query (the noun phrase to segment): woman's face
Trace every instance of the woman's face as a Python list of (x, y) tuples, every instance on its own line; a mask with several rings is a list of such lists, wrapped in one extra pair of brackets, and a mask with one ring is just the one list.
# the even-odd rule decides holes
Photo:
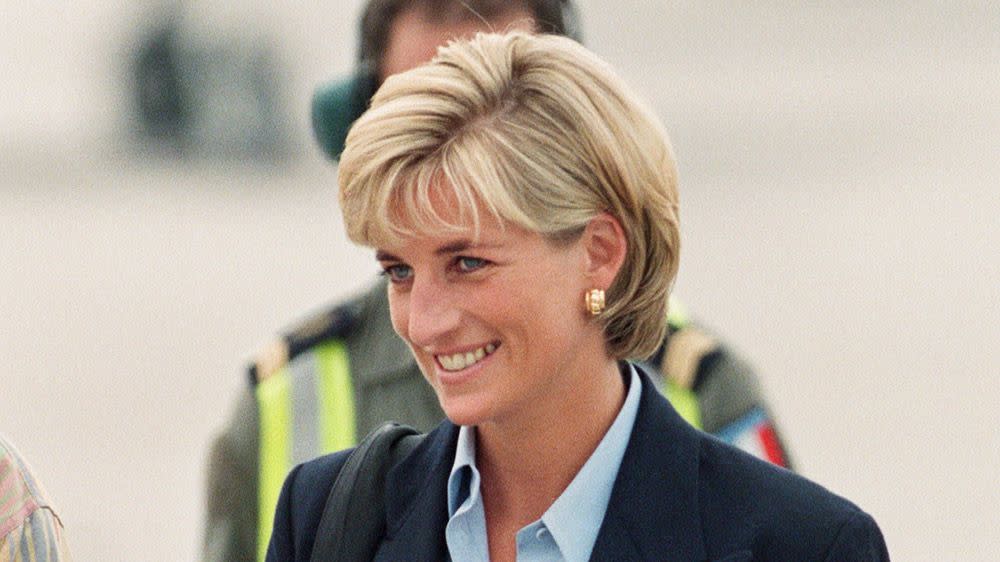
[(585, 253), (578, 243), (554, 245), (539, 235), (507, 224), (505, 229), (487, 213), (483, 213), (479, 239), (474, 239), (472, 227), (462, 232), (412, 236), (392, 246), (378, 247), (377, 257), (390, 280), (389, 299), (394, 329), (409, 344), (423, 373), (436, 392), (444, 412), (457, 425), (479, 425), (544, 408), (546, 397), (566, 395), (561, 379), (564, 374), (579, 371), (580, 363), (589, 354), (579, 353), (581, 346), (604, 345), (600, 329), (586, 319), (582, 298), (587, 286)]

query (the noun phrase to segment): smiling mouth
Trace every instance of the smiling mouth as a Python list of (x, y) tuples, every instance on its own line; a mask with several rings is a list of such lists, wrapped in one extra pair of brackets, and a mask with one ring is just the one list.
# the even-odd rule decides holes
[(474, 365), (494, 353), (499, 346), (497, 343), (490, 343), (469, 352), (460, 353), (449, 355), (436, 355), (434, 356), (441, 368), (448, 372), (454, 372), (463, 370)]

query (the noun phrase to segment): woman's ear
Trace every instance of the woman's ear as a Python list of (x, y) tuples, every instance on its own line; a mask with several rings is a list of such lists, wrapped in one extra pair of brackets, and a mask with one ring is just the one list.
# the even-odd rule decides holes
[(627, 240), (620, 223), (615, 217), (605, 211), (596, 216), (586, 225), (581, 240), (585, 252), (586, 264), (585, 271), (591, 282), (593, 288), (606, 289), (610, 287), (622, 266), (627, 252)]

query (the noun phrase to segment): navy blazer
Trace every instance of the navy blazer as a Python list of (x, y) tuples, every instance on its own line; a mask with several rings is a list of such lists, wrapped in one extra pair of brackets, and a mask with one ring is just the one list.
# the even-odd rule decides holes
[[(595, 561), (835, 561), (837, 562), (889, 560), (884, 538), (873, 519), (854, 504), (791, 472), (766, 463), (689, 426), (657, 391), (648, 376), (640, 370), (644, 387), (636, 420), (591, 557)], [(446, 486), (455, 452), (458, 428), (446, 420), (388, 475), (386, 486), (387, 533), (375, 559), (384, 562), (449, 560), (444, 531), (448, 519)], [(321, 457), (296, 467), (289, 475), (280, 494), (267, 562), (309, 561), (326, 498), (349, 452), (345, 451)]]

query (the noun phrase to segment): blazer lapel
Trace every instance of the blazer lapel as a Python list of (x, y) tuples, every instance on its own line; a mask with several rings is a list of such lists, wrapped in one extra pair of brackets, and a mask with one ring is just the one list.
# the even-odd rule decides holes
[(386, 490), (386, 536), (375, 557), (375, 561), (439, 561), (449, 559), (445, 539), (445, 528), (448, 519), (447, 506), (447, 482), (455, 452), (458, 428), (446, 420), (427, 436), (419, 446), (387, 475)]
[(699, 436), (673, 409), (663, 396), (658, 393), (648, 375), (637, 366), (642, 380), (643, 390), (636, 420), (590, 560), (658, 560), (700, 561), (706, 559), (698, 502)]

